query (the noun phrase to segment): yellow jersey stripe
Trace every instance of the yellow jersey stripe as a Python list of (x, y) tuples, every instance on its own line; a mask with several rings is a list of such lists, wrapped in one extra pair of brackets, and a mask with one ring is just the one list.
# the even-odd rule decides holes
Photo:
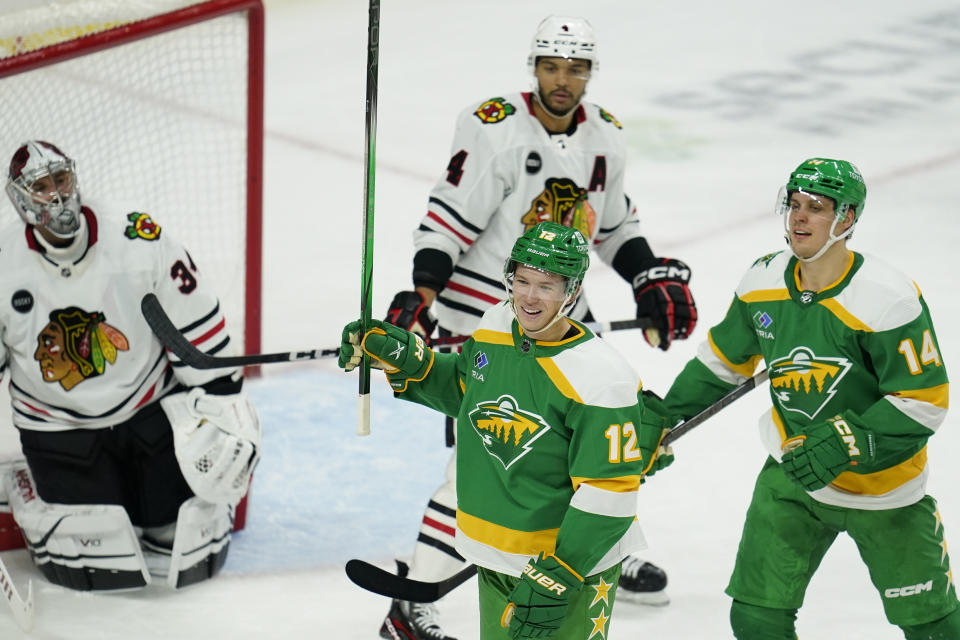
[(847, 492), (860, 495), (881, 495), (889, 492), (899, 487), (918, 476), (922, 473), (927, 461), (927, 449), (925, 445), (918, 453), (898, 465), (876, 472), (868, 474), (858, 474), (848, 471), (843, 472), (833, 481), (832, 486)]
[(760, 302), (767, 302), (785, 300), (790, 299), (789, 291), (785, 288), (780, 289), (772, 289), (751, 291), (739, 297), (741, 300), (747, 303)]
[(949, 403), (949, 382), (944, 384), (929, 388), (924, 389), (906, 390), (893, 392), (893, 395), (899, 398), (908, 399), (928, 403), (944, 410), (948, 409)]
[(520, 531), (501, 526), (466, 513), (458, 509), (456, 516), (457, 528), (464, 534), (472, 539), (495, 548), (500, 551), (517, 554), (536, 556), (541, 552), (548, 554), (554, 553), (559, 528), (536, 531)]
[(502, 332), (485, 329), (478, 329), (470, 336), (477, 342), (509, 346), (513, 346), (513, 337), (511, 333)]
[(551, 358), (543, 357), (545, 358), (536, 358), (537, 362), (541, 366), (555, 386), (564, 396), (578, 403), (583, 404), (582, 400), (570, 382)]
[(759, 354), (751, 357), (745, 363), (739, 364), (732, 363), (720, 350), (713, 341), (712, 332), (708, 332), (708, 339), (711, 349), (719, 360), (730, 369), (741, 376), (749, 378), (756, 372), (757, 365), (762, 358)]
[(571, 477), (573, 489), (576, 491), (582, 483), (586, 483), (594, 487), (608, 491), (620, 493), (631, 492), (637, 491), (641, 483), (641, 475), (631, 475), (611, 478), (599, 478)]

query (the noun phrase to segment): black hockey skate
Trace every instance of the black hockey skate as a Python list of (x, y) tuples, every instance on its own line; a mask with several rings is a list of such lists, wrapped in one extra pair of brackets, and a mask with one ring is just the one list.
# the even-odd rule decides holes
[[(407, 602), (394, 599), (379, 632), (380, 637), (386, 640), (457, 640), (445, 634), (439, 626), (437, 606), (433, 604)], [(398, 575), (406, 576), (408, 572), (407, 563), (397, 560), (398, 570)]]
[(662, 606), (669, 603), (669, 598), (665, 590), (667, 583), (666, 573), (658, 567), (633, 556), (627, 556), (623, 562), (616, 599), (635, 603), (653, 606)]

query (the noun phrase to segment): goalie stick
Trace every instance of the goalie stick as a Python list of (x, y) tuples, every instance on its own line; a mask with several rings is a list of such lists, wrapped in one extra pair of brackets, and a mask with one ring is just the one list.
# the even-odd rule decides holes
[[(292, 362), (338, 356), (339, 348), (316, 349), (297, 351), (222, 357), (215, 356), (205, 353), (192, 344), (175, 326), (155, 295), (151, 293), (144, 296), (141, 302), (141, 310), (145, 319), (163, 346), (180, 359), (184, 364), (197, 369), (208, 369), (228, 367), (242, 367), (279, 362)], [(649, 327), (645, 321), (637, 320), (624, 320), (601, 323), (585, 323), (591, 330), (600, 332)], [(467, 340), (469, 336), (452, 336), (431, 339), (431, 345), (452, 345), (459, 344)]]
[(21, 597), (14, 586), (12, 579), (2, 560), (0, 560), (0, 588), (10, 608), (17, 623), (24, 631), (28, 632), (32, 630), (34, 621), (34, 606), (33, 597), (32, 580), (28, 582), (27, 598), (25, 602)]
[[(377, 594), (400, 600), (427, 603), (434, 602), (464, 582), (476, 573), (476, 566), (472, 564), (446, 580), (435, 582), (425, 582), (409, 579), (402, 575), (394, 574), (362, 560), (352, 559), (346, 563), (345, 570), (350, 580), (360, 587)], [(769, 375), (766, 369), (739, 385), (722, 397), (697, 414), (673, 429), (664, 436), (662, 443), (665, 446), (673, 442), (767, 380)]]

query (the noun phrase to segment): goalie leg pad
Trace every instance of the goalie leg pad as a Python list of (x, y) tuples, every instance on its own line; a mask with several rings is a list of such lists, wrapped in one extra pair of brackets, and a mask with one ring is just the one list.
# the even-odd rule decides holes
[(147, 570), (136, 533), (124, 508), (117, 505), (68, 505), (44, 502), (37, 492), (27, 464), (20, 462), (11, 466), (5, 479), (9, 492), (9, 500), (14, 519), (21, 530), (34, 563), (47, 579), (56, 584), (76, 590), (114, 590), (140, 588), (150, 583), (150, 576)]
[(261, 440), (261, 427), (255, 410), (244, 392), (222, 396), (209, 394), (199, 387), (169, 395), (159, 402), (169, 420), (174, 436), (175, 452), (185, 479), (193, 492), (208, 502), (236, 505), (246, 493), (252, 472), (259, 459)]
[(233, 527), (233, 506), (226, 504), (215, 504), (196, 497), (184, 502), (179, 511), (167, 582), (172, 588), (179, 588), (211, 578), (219, 572), (226, 560)]

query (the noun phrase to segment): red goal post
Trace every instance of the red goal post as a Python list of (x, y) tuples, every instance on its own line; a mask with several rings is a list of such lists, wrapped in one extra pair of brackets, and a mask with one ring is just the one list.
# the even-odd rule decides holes
[[(242, 342), (245, 354), (261, 352), (261, 297), (264, 64), (264, 8), (261, 0), (4, 0), (0, 15), (0, 182), (6, 179), (6, 163), (23, 140), (44, 139), (54, 143), (75, 160), (83, 200), (101, 215), (119, 216), (144, 211), (186, 246), (219, 295), (233, 338)], [(0, 493), (0, 551), (23, 543)], [(17, 217), (7, 198), (0, 193), (0, 225)], [(237, 507), (235, 529), (244, 528), (247, 498)]]
[[(191, 251), (201, 271), (213, 281), (234, 337), (243, 344), (245, 353), (260, 353), (264, 62), (264, 10), (261, 0), (70, 0), (28, 4), (19, 11), (0, 11), (0, 167), (26, 139), (48, 139), (76, 160), (83, 200), (103, 215), (123, 215), (135, 211), (148, 213)], [(6, 198), (0, 198), (0, 222), (15, 214)]]

